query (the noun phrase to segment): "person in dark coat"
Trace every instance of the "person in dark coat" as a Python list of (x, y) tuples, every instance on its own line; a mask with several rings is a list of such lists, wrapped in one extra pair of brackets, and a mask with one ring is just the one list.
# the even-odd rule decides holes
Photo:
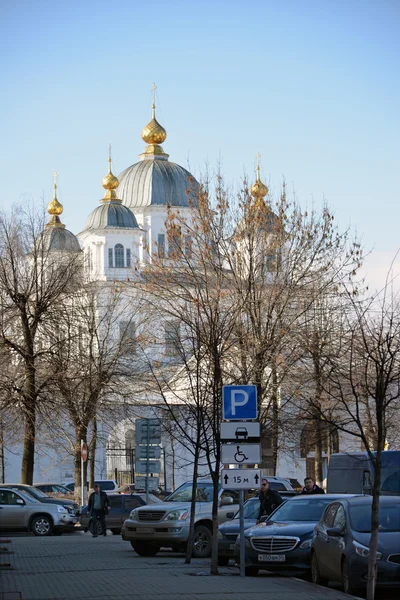
[(260, 507), (257, 520), (257, 524), (259, 522), (261, 517), (265, 515), (269, 516), (276, 507), (283, 503), (283, 499), (277, 491), (269, 489), (269, 484), (267, 478), (262, 478), (261, 483), (261, 489), (259, 493)]
[(323, 494), (325, 493), (323, 489), (317, 485), (315, 483), (312, 477), (306, 477), (304, 480), (304, 487), (300, 494), (306, 495), (311, 494)]
[[(105, 517), (108, 513), (110, 509), (110, 501), (106, 493), (100, 490), (100, 486), (97, 484), (95, 484), (94, 489), (89, 498), (88, 505), (88, 514), (90, 514), (92, 518), (97, 519), (98, 517), (102, 526), (103, 536), (106, 536), (106, 526)], [(97, 537), (96, 529), (92, 537)]]

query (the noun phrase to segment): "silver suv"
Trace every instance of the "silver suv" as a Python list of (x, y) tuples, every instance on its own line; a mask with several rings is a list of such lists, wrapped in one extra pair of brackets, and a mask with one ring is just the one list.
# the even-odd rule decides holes
[[(163, 547), (170, 547), (176, 551), (184, 550), (189, 536), (190, 506), (193, 491), (192, 482), (186, 482), (169, 496), (167, 501), (157, 505), (139, 507), (133, 510), (128, 519), (124, 522), (121, 533), (124, 540), (130, 541), (133, 548), (137, 553), (143, 556), (153, 556)], [(211, 555), (212, 532), (212, 502), (213, 486), (212, 481), (203, 481), (198, 481), (196, 495), (195, 528), (195, 535), (193, 547), (193, 556), (199, 558), (207, 557)], [(232, 518), (239, 508), (239, 490), (219, 489), (219, 502), (218, 519), (220, 523)]]
[(11, 531), (24, 530), (31, 531), (37, 536), (45, 536), (55, 532), (67, 531), (77, 523), (77, 517), (68, 512), (66, 508), (60, 504), (45, 504), (20, 490), (2, 487), (0, 490), (0, 531)]

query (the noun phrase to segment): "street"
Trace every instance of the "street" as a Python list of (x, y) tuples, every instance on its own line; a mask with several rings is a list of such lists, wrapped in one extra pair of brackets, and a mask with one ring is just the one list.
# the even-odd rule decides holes
[[(250, 600), (343, 600), (351, 597), (344, 594), (337, 588), (323, 588), (295, 578), (273, 577), (264, 572), (253, 578), (240, 578), (237, 567), (232, 566), (220, 568), (220, 576), (209, 576), (209, 560), (197, 559), (185, 566), (183, 556), (166, 550), (151, 558), (140, 557), (131, 548), (130, 544), (121, 540), (120, 536), (109, 535), (105, 538), (101, 537), (95, 539), (81, 531), (70, 534), (40, 538), (27, 534), (13, 534), (6, 537), (2, 535), (0, 546), (2, 550), (0, 558), (1, 570), (0, 600), (85, 600), (89, 598), (116, 600), (133, 597), (137, 600), (177, 599), (192, 600)], [(378, 596), (381, 600), (397, 596), (388, 593)]]

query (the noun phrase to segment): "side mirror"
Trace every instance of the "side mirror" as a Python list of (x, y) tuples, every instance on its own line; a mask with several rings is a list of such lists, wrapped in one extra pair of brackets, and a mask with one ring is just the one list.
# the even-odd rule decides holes
[(259, 522), (263, 523), (267, 522), (269, 517), (267, 516), (269, 515), (262, 515), (259, 520)]
[(226, 514), (226, 518), (230, 520), (233, 519), (233, 518), (235, 514), (234, 512), (230, 512)]
[(328, 536), (335, 537), (342, 537), (343, 535), (343, 530), (337, 527), (333, 527), (335, 528), (328, 528), (326, 532)]
[(233, 499), (230, 497), (223, 497), (220, 502), (220, 506), (225, 506), (234, 504)]
[(25, 505), (25, 503), (22, 499), (18, 498), (17, 500), (16, 498), (16, 504), (23, 506)]

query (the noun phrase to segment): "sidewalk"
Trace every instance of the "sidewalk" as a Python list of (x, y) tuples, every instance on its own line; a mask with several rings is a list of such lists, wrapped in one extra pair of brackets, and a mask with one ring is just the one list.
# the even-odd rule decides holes
[[(137, 600), (314, 600), (343, 600), (351, 598), (335, 589), (324, 588), (296, 579), (270, 576), (264, 571), (258, 577), (240, 578), (238, 569), (233, 566), (221, 568), (219, 576), (209, 576), (209, 561), (197, 559), (190, 565), (185, 565), (182, 556), (166, 551), (150, 558), (140, 557), (133, 552), (129, 543), (123, 542), (119, 535), (95, 539), (81, 532), (60, 537), (38, 538), (28, 536), (11, 536), (8, 546), (15, 554), (2, 555), (0, 562), (11, 564), (11, 568), (1, 568), (0, 600), (85, 600), (92, 598), (103, 600), (120, 600), (130, 598)], [(0, 547), (7, 545), (0, 541)]]

